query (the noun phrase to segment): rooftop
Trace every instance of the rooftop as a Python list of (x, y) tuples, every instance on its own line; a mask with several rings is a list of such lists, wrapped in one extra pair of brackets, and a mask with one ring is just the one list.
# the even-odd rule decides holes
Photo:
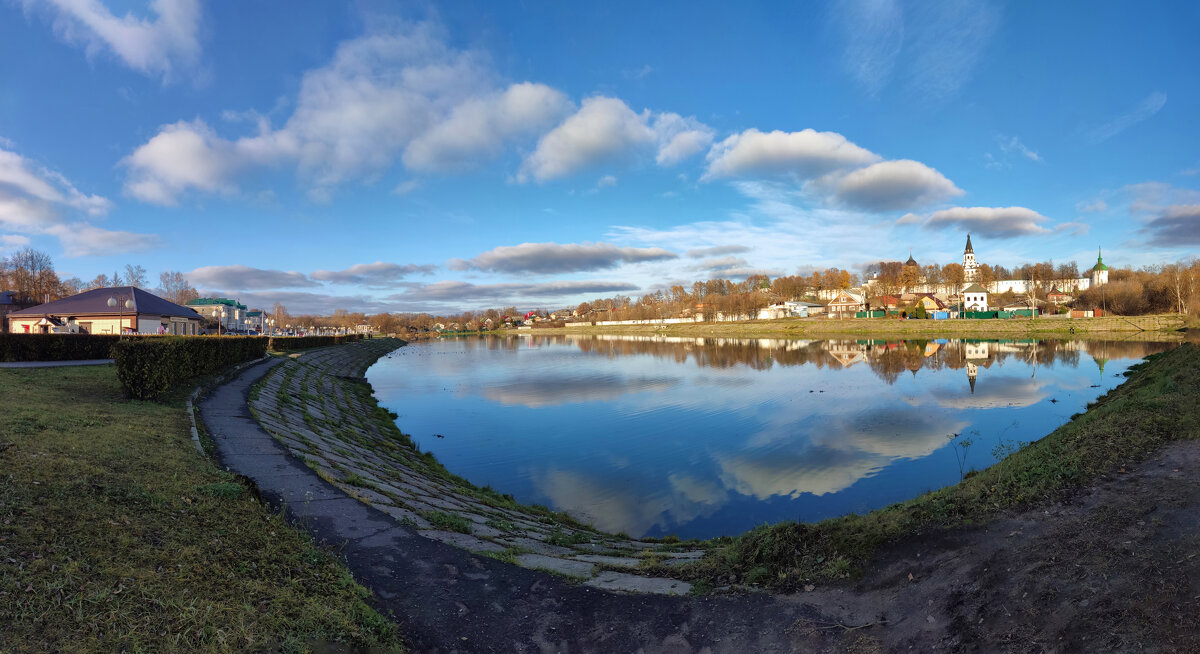
[[(125, 286), (93, 289), (76, 295), (11, 313), (10, 317), (31, 316), (66, 316), (151, 314), (192, 318), (201, 318), (194, 310), (176, 304), (136, 287)], [(109, 306), (109, 299), (114, 300), (115, 306)], [(125, 306), (127, 301), (133, 306)]]

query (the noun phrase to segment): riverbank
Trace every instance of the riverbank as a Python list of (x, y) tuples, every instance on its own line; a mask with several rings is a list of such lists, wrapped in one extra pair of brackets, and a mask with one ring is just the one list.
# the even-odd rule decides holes
[[(455, 479), (405, 441), (386, 412), (378, 408), (360, 375), (380, 353), (354, 354), (368, 343), (305, 353), (250, 393), (253, 404), (267, 397), (294, 397), (305, 405), (279, 406), (274, 420), (260, 403), (255, 410), (277, 429), (304, 424), (322, 443), (303, 433), (290, 436), (315, 473), (430, 540), (395, 537), (345, 552), (349, 561), (397, 612), (409, 632), (434, 649), (465, 641), (486, 652), (544, 643), (580, 651), (632, 650), (659, 651), (895, 651), (995, 647), (1123, 650), (1138, 647), (1178, 650), (1200, 645), (1194, 626), (1200, 618), (1200, 524), (1200, 445), (1195, 397), (1200, 388), (1200, 352), (1191, 344), (1151, 358), (1080, 417), (961, 484), (870, 514), (806, 525), (784, 524), (756, 529), (739, 538), (693, 543), (642, 543), (606, 535)], [(609, 578), (643, 579), (657, 572), (693, 580), (692, 597), (628, 596), (594, 592)], [(564, 547), (556, 557), (490, 547), (519, 536), (518, 519), (544, 537), (531, 545)], [(552, 559), (578, 566), (547, 578), (509, 564), (523, 555), (530, 569)], [(637, 570), (605, 569), (604, 557), (635, 561)], [(587, 555), (570, 549), (603, 543), (614, 549)], [(752, 586), (767, 586), (790, 594), (745, 593)], [(343, 437), (342, 451), (332, 450), (329, 436)]]
[(125, 400), (113, 365), (0, 371), (0, 471), (0, 651), (186, 651), (303, 650), (322, 647), (401, 649), (397, 627), (365, 603), (369, 594), (330, 552), (315, 547), (306, 535), (266, 509), (238, 479), (197, 454), (192, 442), (182, 392), (160, 403)]
[(914, 338), (979, 338), (983, 339), (1036, 338), (1104, 339), (1182, 342), (1185, 319), (1181, 315), (1162, 315), (1129, 317), (1111, 316), (1100, 318), (1074, 319), (1063, 317), (1020, 318), (1003, 320), (931, 320), (803, 318), (662, 325), (605, 325), (522, 330), (505, 330), (491, 333), (508, 335), (603, 334), (653, 334), (688, 337), (760, 338), (765, 337), (800, 338), (857, 338), (868, 337), (905, 339)]

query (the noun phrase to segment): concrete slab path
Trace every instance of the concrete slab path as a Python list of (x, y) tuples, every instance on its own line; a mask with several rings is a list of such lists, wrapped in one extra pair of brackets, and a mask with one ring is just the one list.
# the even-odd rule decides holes
[[(320, 477), (261, 428), (248, 409), (250, 387), (282, 360), (275, 359), (249, 367), (240, 376), (213, 390), (199, 405), (200, 414), (217, 447), (222, 465), (255, 481), (263, 497), (323, 543), (337, 547), (356, 578), (373, 592), (376, 607), (397, 620), (413, 652), (788, 652), (806, 649), (789, 625), (823, 619), (814, 608), (794, 598), (755, 593), (741, 596), (687, 597), (615, 593), (573, 582), (563, 577), (511, 565), (425, 537), (375, 507), (356, 500)], [(621, 587), (612, 574), (611, 587)]]

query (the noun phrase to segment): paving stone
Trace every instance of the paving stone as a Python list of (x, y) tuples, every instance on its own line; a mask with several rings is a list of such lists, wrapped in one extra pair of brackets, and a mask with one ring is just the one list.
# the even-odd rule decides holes
[(513, 547), (518, 547), (539, 554), (551, 556), (569, 556), (575, 552), (568, 548), (548, 544), (538, 540), (522, 536), (516, 536), (514, 537), (502, 537), (497, 539)]
[(523, 567), (534, 569), (546, 570), (573, 577), (587, 578), (591, 576), (595, 568), (593, 564), (581, 561), (577, 561), (536, 554), (521, 554), (516, 557), (516, 563)]
[(603, 571), (593, 578), (585, 582), (585, 585), (605, 590), (668, 595), (686, 595), (691, 591), (692, 585), (684, 581), (666, 578), (654, 577), (645, 577), (611, 571)]
[(353, 492), (366, 498), (373, 505), (377, 506), (395, 504), (395, 500), (383, 494), (369, 488), (357, 487), (353, 487)]
[(599, 564), (620, 567), (627, 567), (631, 568), (639, 566), (640, 560), (634, 558), (586, 554), (572, 557), (574, 559)]
[(689, 559), (694, 560), (702, 558), (705, 554), (705, 551), (701, 550), (691, 550), (693, 551), (679, 552), (661, 552), (662, 555), (672, 559)]
[(441, 542), (472, 551), (479, 551), (498, 552), (507, 549), (502, 545), (481, 539), (472, 535), (438, 530), (418, 530), (421, 535)]

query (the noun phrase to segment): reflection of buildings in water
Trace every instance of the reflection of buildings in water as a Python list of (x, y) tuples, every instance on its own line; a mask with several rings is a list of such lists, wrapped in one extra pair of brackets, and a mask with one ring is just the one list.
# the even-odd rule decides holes
[(975, 363), (967, 362), (966, 368), (970, 389), (971, 394), (974, 394), (977, 376), (978, 374), (978, 367)]
[(967, 342), (964, 346), (964, 356), (967, 361), (975, 361), (988, 359), (989, 351), (989, 343), (985, 342)]

